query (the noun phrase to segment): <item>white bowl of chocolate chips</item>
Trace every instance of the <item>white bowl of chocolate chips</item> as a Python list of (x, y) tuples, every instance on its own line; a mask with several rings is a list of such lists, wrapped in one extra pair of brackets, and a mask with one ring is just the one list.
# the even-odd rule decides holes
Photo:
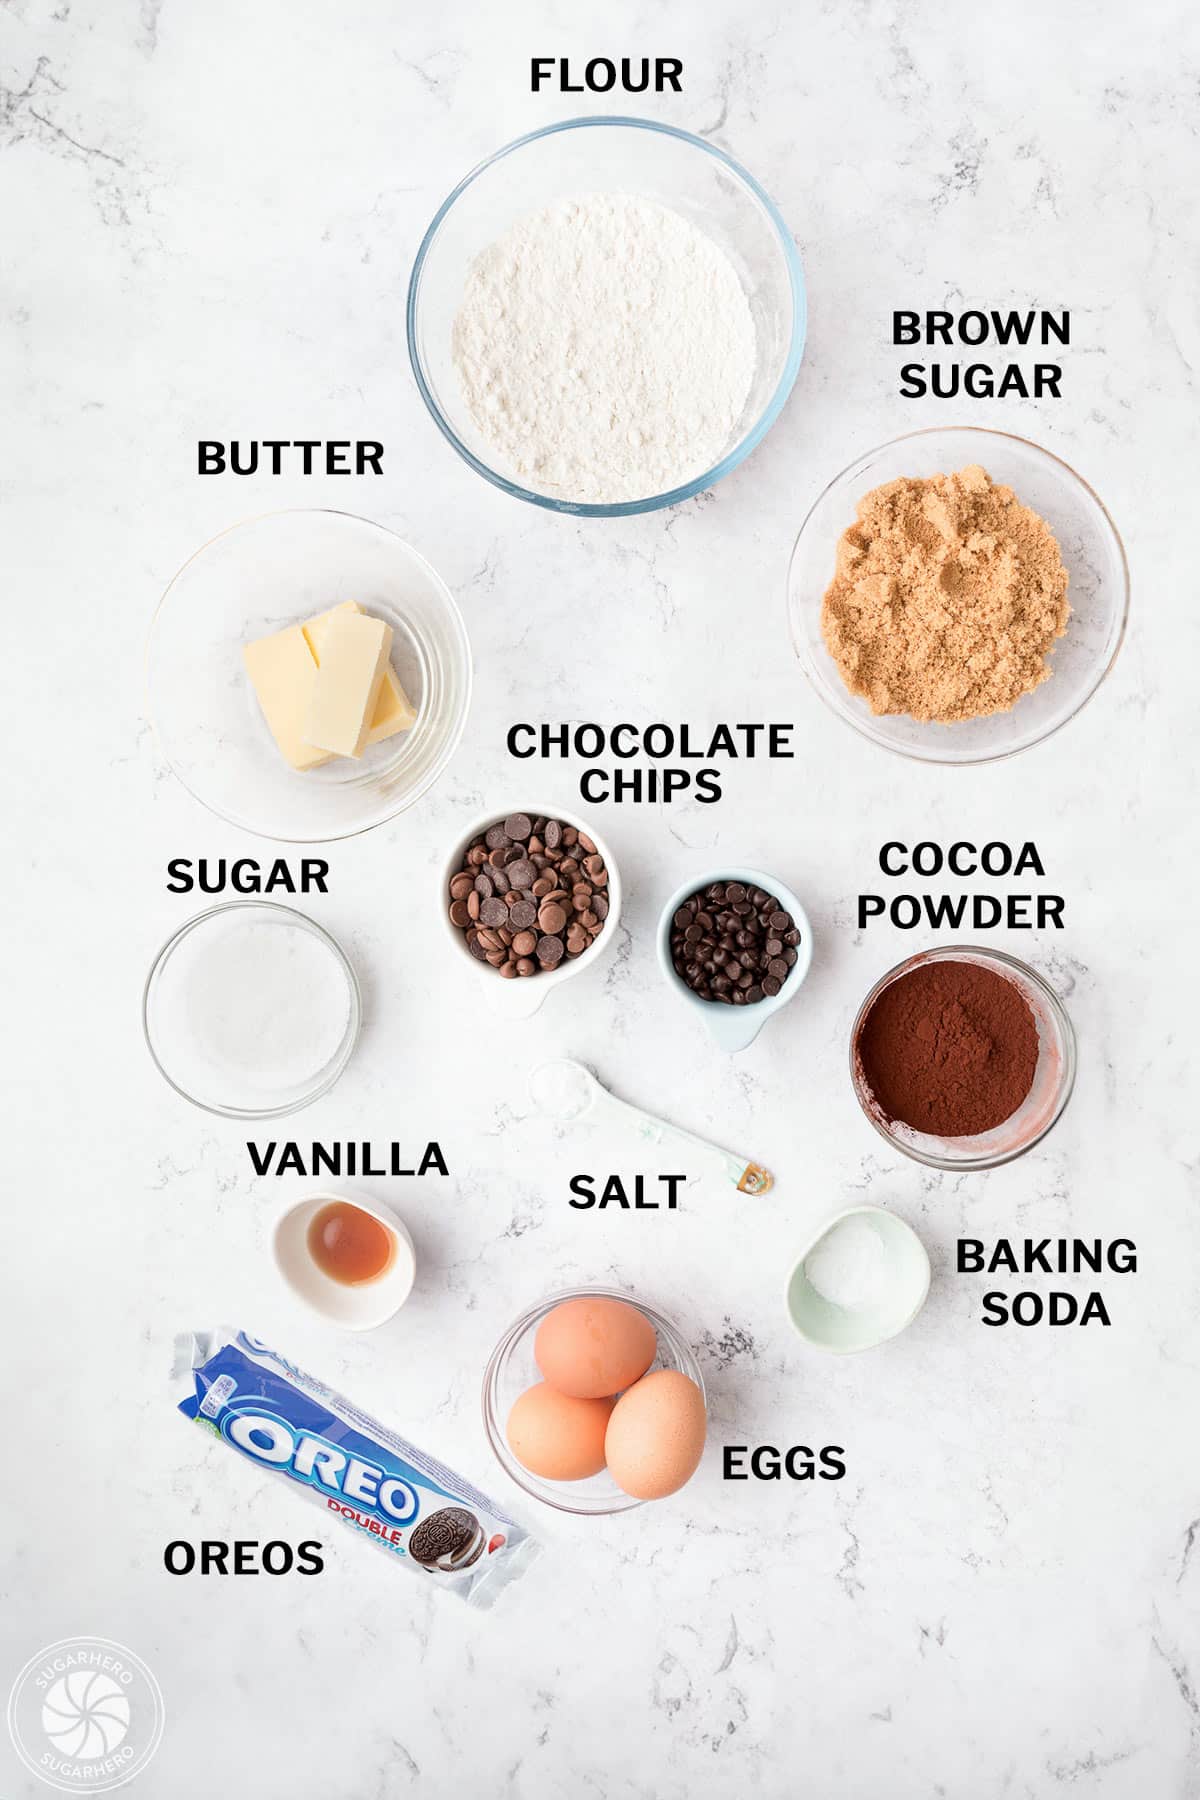
[(615, 942), (622, 895), (620, 876), (608, 847), (590, 825), (561, 808), (533, 809), (520, 806), (507, 812), (488, 812), (461, 837), (443, 868), (439, 900), (443, 925), (459, 957), (477, 971), (490, 1007), (507, 1018), (528, 1018), (540, 1008), (551, 989), (601, 962)]
[(657, 943), (660, 966), (669, 985), (704, 1020), (720, 1048), (731, 1055), (749, 1047), (769, 1017), (793, 997), (808, 974), (812, 955), (812, 930), (804, 908), (796, 895), (776, 878), (751, 868), (728, 868), (684, 883), (669, 898), (660, 915)]

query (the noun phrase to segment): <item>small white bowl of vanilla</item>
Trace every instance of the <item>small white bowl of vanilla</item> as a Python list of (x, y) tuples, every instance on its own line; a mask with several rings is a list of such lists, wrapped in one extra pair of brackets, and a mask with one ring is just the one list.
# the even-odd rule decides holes
[(386, 1206), (358, 1193), (313, 1193), (289, 1205), (275, 1225), (272, 1247), (275, 1263), (288, 1287), (320, 1316), (349, 1330), (370, 1330), (387, 1322), (407, 1300), (415, 1278), (416, 1261), (412, 1238), (402, 1221)]

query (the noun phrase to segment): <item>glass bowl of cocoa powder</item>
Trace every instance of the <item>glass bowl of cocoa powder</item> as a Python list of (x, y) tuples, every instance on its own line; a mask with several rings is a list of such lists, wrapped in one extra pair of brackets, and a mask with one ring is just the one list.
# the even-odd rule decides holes
[(1074, 1030), (1060, 998), (1032, 968), (1003, 952), (969, 946), (949, 946), (911, 956), (887, 972), (870, 990), (856, 1016), (850, 1038), (850, 1069), (855, 1093), (869, 1122), (889, 1144), (925, 1165), (952, 1171), (990, 1169), (1015, 1159), (1039, 1143), (1062, 1115), (1074, 1086), (1077, 1056)]
[(807, 678), (830, 710), (874, 742), (917, 760), (965, 765), (1008, 757), (1045, 739), (1080, 712), (1112, 667), (1125, 634), (1130, 577), (1120, 536), (1099, 497), (1068, 464), (1020, 436), (973, 427), (938, 428), (908, 434), (862, 455), (831, 482), (810, 510), (797, 539), (789, 571), (789, 618), (793, 643)]

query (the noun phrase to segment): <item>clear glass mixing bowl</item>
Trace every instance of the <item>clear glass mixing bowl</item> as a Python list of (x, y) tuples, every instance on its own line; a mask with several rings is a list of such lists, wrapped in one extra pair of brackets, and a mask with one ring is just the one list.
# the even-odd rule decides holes
[(529, 1494), (558, 1510), (584, 1516), (606, 1515), (628, 1510), (645, 1503), (620, 1489), (607, 1470), (580, 1481), (557, 1481), (537, 1476), (520, 1464), (509, 1447), (505, 1433), (509, 1413), (518, 1396), (543, 1379), (534, 1358), (534, 1342), (538, 1326), (546, 1315), (563, 1302), (581, 1298), (612, 1298), (636, 1307), (653, 1325), (657, 1338), (657, 1354), (649, 1369), (675, 1369), (690, 1377), (705, 1395), (700, 1365), (677, 1328), (660, 1312), (623, 1290), (598, 1286), (569, 1289), (553, 1294), (521, 1314), (505, 1332), (490, 1359), (484, 1375), (482, 1401), (485, 1429), (494, 1454), (511, 1478)]
[[(329, 1091), (343, 1073), (358, 1041), (362, 1014), (361, 994), (355, 971), (338, 942), (316, 922), (292, 909), (273, 902), (233, 901), (206, 909), (179, 928), (157, 953), (143, 991), (143, 1028), (147, 1047), (162, 1076), (177, 1093), (205, 1111), (236, 1119), (257, 1120), (283, 1117), (309, 1105)], [(232, 1027), (239, 1041), (237, 1055), (219, 1053), (213, 1044), (213, 969), (246, 933), (306, 939), (305, 973), (312, 973), (311, 957), (320, 957), (324, 997), (337, 996), (345, 1010), (335, 1040), (332, 1032), (305, 1067), (298, 1050), (285, 1069), (273, 1068), (263, 1061), (262, 1044), (266, 1004), (250, 980), (224, 1003), (237, 1012)], [(246, 1044), (255, 1038), (252, 1062), (247, 1059)]]
[[(234, 525), (201, 548), (172, 579), (156, 611), (147, 646), (147, 708), (159, 742), (171, 769), (194, 796), (218, 816), (265, 837), (294, 842), (325, 842), (357, 834), (389, 819), (415, 802), (441, 774), (462, 735), (470, 700), (473, 672), (465, 626), (448, 588), (425, 560), (399, 537), (375, 523), (340, 512), (296, 510), (272, 513)], [(290, 768), (272, 739), (243, 664), (244, 643), (303, 621), (348, 599), (393, 627), (392, 664), (418, 716), (413, 727), (367, 749), (360, 759), (339, 759), (303, 773)]]
[[(920, 1163), (947, 1171), (986, 1170), (1016, 1159), (1042, 1140), (1062, 1115), (1074, 1088), (1077, 1058), (1076, 1038), (1068, 1013), (1054, 990), (1031, 967), (1001, 951), (968, 946), (947, 946), (913, 955), (891, 969), (872, 987), (857, 1013), (850, 1034), (850, 1073), (856, 1096), (868, 1121), (888, 1143)], [(973, 962), (1016, 984), (1036, 1021), (1038, 1058), (1030, 1091), (1015, 1114), (987, 1133), (952, 1139), (924, 1133), (886, 1116), (874, 1096), (858, 1056), (858, 1041), (862, 1026), (880, 993), (894, 981), (925, 965), (938, 961)]]
[[(780, 213), (758, 183), (723, 151), (683, 130), (642, 119), (602, 116), (564, 121), (522, 137), (488, 158), (462, 180), (437, 211), (417, 253), (408, 294), (408, 344), (417, 385), (440, 431), (472, 468), (505, 492), (537, 505), (574, 515), (610, 518), (668, 507), (712, 486), (752, 452), (777, 418), (794, 383), (803, 352), (806, 316), (804, 280), (799, 255)], [(750, 305), (757, 338), (757, 368), (751, 390), (725, 456), (704, 474), (673, 490), (618, 504), (591, 504), (569, 501), (525, 487), (496, 466), (466, 407), (452, 361), (452, 329), (470, 266), (512, 223), (559, 198), (598, 191), (617, 191), (651, 197), (688, 219), (721, 246), (739, 274)]]
[[(841, 472), (821, 494), (800, 529), (789, 569), (788, 600), (792, 639), (805, 673), (824, 702), (841, 718), (879, 745), (919, 760), (966, 765), (1007, 757), (1042, 741), (1078, 713), (1111, 669), (1124, 637), (1129, 601), (1129, 573), (1120, 536), (1099, 498), (1074, 470), (1049, 452), (1022, 438), (982, 428), (932, 428), (906, 435), (870, 451)], [(926, 478), (974, 464), (982, 465), (996, 482), (1011, 486), (1019, 501), (1037, 511), (1051, 526), (1068, 572), (1071, 613), (1065, 636), (1052, 648), (1050, 677), (1007, 712), (952, 724), (921, 723), (905, 715), (873, 715), (867, 702), (847, 689), (820, 632), (823, 596), (834, 575), (838, 539), (854, 521), (857, 502), (874, 487), (902, 477)]]

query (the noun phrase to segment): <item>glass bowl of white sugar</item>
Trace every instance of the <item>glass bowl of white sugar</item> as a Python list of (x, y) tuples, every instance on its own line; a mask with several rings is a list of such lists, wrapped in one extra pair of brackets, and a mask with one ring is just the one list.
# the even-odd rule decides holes
[(417, 252), (408, 297), (408, 343), (418, 387), (439, 429), (470, 467), (507, 493), (554, 511), (593, 517), (624, 516), (671, 506), (709, 488), (748, 456), (776, 420), (793, 386), (803, 352), (806, 313), (803, 273), (794, 241), (777, 209), (758, 183), (722, 150), (684, 131), (637, 118), (599, 117), (566, 121), (516, 140), (473, 170), (440, 206)]
[(179, 1094), (204, 1110), (238, 1119), (266, 1119), (293, 1113), (328, 1092), (344, 1070), (357, 1041), (361, 1019), (360, 989), (352, 966), (336, 941), (313, 921), (290, 908), (271, 903), (235, 902), (215, 906), (191, 919), (161, 948), (148, 977), (142, 1003), (146, 1042), (161, 1074)]

